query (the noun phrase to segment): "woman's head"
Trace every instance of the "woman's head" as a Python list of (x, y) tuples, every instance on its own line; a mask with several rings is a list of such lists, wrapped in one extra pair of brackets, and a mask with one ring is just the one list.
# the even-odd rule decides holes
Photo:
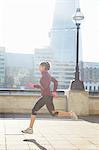
[(39, 67), (40, 72), (46, 71), (50, 70), (50, 66), (49, 62), (42, 62)]

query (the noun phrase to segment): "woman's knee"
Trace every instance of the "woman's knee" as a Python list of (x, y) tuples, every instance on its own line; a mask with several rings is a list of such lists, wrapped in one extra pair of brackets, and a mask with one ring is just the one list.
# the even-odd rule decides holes
[(35, 108), (32, 108), (32, 115), (37, 115)]
[(53, 116), (58, 116), (58, 111), (51, 111), (50, 115), (51, 114)]

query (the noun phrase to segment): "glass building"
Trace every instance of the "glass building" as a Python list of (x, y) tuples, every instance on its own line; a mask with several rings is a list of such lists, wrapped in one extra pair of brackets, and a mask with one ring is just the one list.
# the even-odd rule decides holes
[(54, 15), (52, 28), (50, 34), (50, 43), (51, 47), (54, 51), (54, 55), (56, 58), (57, 59), (64, 62), (64, 61), (69, 62), (75, 62), (76, 54), (76, 34), (75, 25), (72, 20), (72, 17), (76, 9), (79, 5), (79, 1), (77, 0), (56, 0), (55, 9)]
[(0, 87), (4, 87), (5, 81), (5, 47), (0, 47)]
[(65, 89), (69, 88), (70, 83), (74, 78), (75, 65), (76, 55), (76, 27), (72, 20), (72, 17), (75, 12), (77, 7), (79, 7), (79, 0), (56, 0), (55, 7), (54, 15), (53, 20), (52, 28), (50, 34), (50, 46), (53, 51), (54, 60), (54, 64), (53, 69), (54, 67), (54, 71), (53, 75), (58, 79), (59, 83), (59, 88), (61, 89)]
[(79, 5), (79, 1), (77, 0), (56, 0), (52, 27), (50, 34), (50, 44), (49, 48), (45, 48), (36, 50), (34, 54), (34, 65), (35, 63), (34, 71), (36, 78), (39, 75), (37, 71), (38, 67), (37, 67), (40, 61), (50, 61), (52, 65), (52, 69), (51, 72), (54, 77), (58, 80), (58, 89), (65, 89), (69, 88), (70, 83), (74, 78), (75, 65), (76, 53), (76, 27), (72, 20), (72, 17), (76, 10), (76, 9)]

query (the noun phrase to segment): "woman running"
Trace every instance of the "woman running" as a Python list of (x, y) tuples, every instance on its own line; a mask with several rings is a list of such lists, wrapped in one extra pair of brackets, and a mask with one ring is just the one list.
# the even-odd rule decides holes
[[(33, 133), (33, 126), (36, 118), (37, 112), (38, 111), (39, 111), (45, 104), (49, 112), (52, 116), (61, 116), (68, 117), (66, 116), (73, 118), (75, 120), (79, 119), (78, 118), (77, 115), (73, 112), (67, 112), (59, 111), (55, 111), (54, 105), (53, 102), (53, 97), (57, 96), (56, 92), (58, 84), (57, 80), (53, 77), (50, 75), (48, 71), (50, 70), (50, 64), (47, 62), (42, 62), (39, 67), (39, 69), (41, 73), (42, 76), (40, 80), (40, 84), (30, 84), (27, 86), (31, 86), (33, 88), (37, 88), (41, 89), (41, 96), (35, 105), (32, 110), (32, 113), (30, 122), (29, 127), (25, 130), (22, 131), (22, 133), (26, 133), (31, 134)], [(53, 92), (51, 92), (50, 87), (51, 82), (55, 83), (54, 84), (53, 88)]]

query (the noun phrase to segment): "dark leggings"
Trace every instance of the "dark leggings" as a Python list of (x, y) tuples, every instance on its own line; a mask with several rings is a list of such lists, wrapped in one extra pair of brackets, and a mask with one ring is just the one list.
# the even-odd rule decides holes
[(42, 96), (37, 102), (33, 108), (32, 111), (32, 115), (36, 115), (36, 112), (40, 110), (45, 104), (47, 108), (51, 115), (53, 116), (57, 115), (58, 112), (53, 113), (53, 111), (55, 111), (54, 105), (53, 102), (53, 96)]

